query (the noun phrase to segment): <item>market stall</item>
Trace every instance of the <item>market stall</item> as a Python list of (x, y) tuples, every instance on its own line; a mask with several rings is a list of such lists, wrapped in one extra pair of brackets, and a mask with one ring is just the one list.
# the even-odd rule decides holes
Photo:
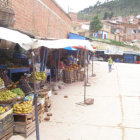
[[(28, 53), (32, 56), (30, 58), (32, 59), (31, 63), (27, 63), (31, 65), (31, 69), (30, 70), (24, 67), (21, 71), (21, 69), (16, 67), (16, 69), (19, 73), (24, 72), (30, 73), (30, 75), (22, 75), (18, 81), (14, 82), (13, 82), (12, 78), (10, 79), (9, 77), (8, 81), (12, 81), (10, 86), (5, 85), (4, 83), (4, 79), (0, 78), (1, 87), (0, 94), (1, 110), (0, 114), (4, 116), (4, 120), (7, 115), (7, 113), (12, 107), (13, 109), (12, 116), (14, 121), (16, 125), (15, 125), (14, 129), (12, 129), (13, 125), (8, 128), (12, 130), (9, 133), (2, 128), (2, 132), (0, 135), (2, 137), (6, 135), (7, 135), (7, 140), (13, 133), (19, 134), (25, 137), (26, 137), (36, 130), (36, 139), (39, 140), (39, 123), (42, 117), (41, 116), (44, 112), (46, 106), (47, 108), (47, 112), (50, 107), (49, 98), (51, 94), (51, 90), (44, 86), (42, 89), (41, 84), (43, 84), (47, 77), (46, 72), (42, 72), (46, 66), (46, 64), (48, 56), (48, 50), (46, 50), (46, 55), (43, 50), (43, 54), (41, 68), (41, 72), (36, 72), (36, 62), (35, 55), (36, 57), (35, 49), (40, 48), (38, 47), (43, 46), (49, 49), (56, 49), (56, 50), (64, 48), (67, 46), (84, 46), (85, 49), (88, 50), (92, 51), (92, 48), (89, 42), (90, 41), (82, 40), (75, 40), (66, 39), (50, 41), (51, 40), (34, 40), (27, 36), (16, 31), (0, 27), (0, 39), (2, 39), (16, 43), (18, 43), (25, 51), (32, 50)], [(81, 68), (79, 64), (73, 64), (66, 68), (66, 71), (77, 71)], [(57, 70), (58, 63), (55, 62), (55, 69)], [(73, 73), (74, 77), (74, 80), (78, 78)], [(40, 99), (36, 96), (40, 95)], [(13, 69), (12, 73), (15, 72)], [(58, 60), (60, 59), (58, 56)], [(7, 75), (9, 74), (4, 74)]]

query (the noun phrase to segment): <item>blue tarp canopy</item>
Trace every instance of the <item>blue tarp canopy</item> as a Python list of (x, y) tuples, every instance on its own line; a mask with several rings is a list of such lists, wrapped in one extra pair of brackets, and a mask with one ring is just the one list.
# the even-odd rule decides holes
[(74, 48), (73, 48), (69, 46), (70, 47), (65, 47), (64, 49), (72, 51), (76, 51), (78, 49)]
[(76, 34), (72, 33), (69, 33), (69, 39), (75, 39), (86, 40), (86, 37)]

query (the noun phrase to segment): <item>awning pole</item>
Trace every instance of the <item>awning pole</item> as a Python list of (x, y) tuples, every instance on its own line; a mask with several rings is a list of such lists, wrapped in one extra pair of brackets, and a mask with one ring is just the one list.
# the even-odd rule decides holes
[(34, 56), (35, 55), (32, 49), (31, 53), (32, 57), (33, 71), (33, 76), (34, 90), (34, 94), (35, 108), (35, 116), (36, 130), (36, 140), (37, 140), (41, 139), (39, 137), (39, 126), (38, 117), (38, 113), (37, 100), (38, 94), (36, 92), (36, 85), (35, 72), (35, 66), (34, 65), (35, 63)]
[(87, 84), (88, 82), (88, 51), (87, 53)]
[(93, 71), (94, 63), (93, 65), (94, 60), (93, 59), (94, 53), (92, 53), (92, 73), (91, 77), (95, 77), (96, 76), (93, 72)]
[(84, 53), (84, 104), (86, 104), (86, 80), (87, 82), (86, 77), (86, 65), (85, 61), (86, 57), (86, 50)]
[(58, 68), (58, 72), (57, 70), (58, 76), (59, 81), (60, 79), (59, 80), (60, 76), (60, 70), (59, 66), (60, 60), (60, 50), (58, 50), (58, 66), (57, 64)]
[(93, 59), (94, 53), (92, 53), (92, 76), (94, 76), (93, 71)]
[(77, 52), (76, 61), (76, 65), (77, 63), (77, 62), (79, 54), (79, 50), (77, 48)]
[(49, 51), (46, 47), (46, 52), (44, 65), (43, 70), (44, 72), (45, 70), (45, 66), (46, 68), (48, 57), (48, 51)]
[(43, 53), (42, 58), (41, 71), (43, 71), (44, 64), (45, 54), (45, 47), (43, 47)]
[(56, 60), (57, 62), (57, 55), (56, 57), (57, 53), (55, 49), (55, 53), (54, 51), (55, 57), (54, 55), (55, 59), (55, 82), (57, 82), (57, 65)]

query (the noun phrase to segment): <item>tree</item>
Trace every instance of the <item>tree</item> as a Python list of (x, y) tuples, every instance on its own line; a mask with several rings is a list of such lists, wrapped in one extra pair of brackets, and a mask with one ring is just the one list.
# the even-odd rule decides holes
[(108, 19), (109, 15), (109, 14), (110, 13), (106, 12), (105, 11), (103, 19), (106, 20), (104, 19)]
[(114, 13), (112, 11), (109, 16), (109, 20), (110, 19), (113, 17)]
[(93, 33), (97, 33), (102, 27), (102, 24), (98, 16), (96, 16), (91, 20), (90, 25), (90, 30), (91, 36)]

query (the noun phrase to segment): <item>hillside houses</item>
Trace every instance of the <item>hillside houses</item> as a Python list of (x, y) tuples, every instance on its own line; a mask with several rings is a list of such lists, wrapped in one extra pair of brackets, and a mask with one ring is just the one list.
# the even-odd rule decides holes
[(117, 17), (113, 18), (110, 20), (102, 20), (103, 26), (101, 30), (96, 34), (94, 34), (94, 37), (105, 39), (110, 39), (118, 41), (131, 42), (135, 42), (140, 40), (140, 16), (130, 16), (125, 18), (121, 17)]

